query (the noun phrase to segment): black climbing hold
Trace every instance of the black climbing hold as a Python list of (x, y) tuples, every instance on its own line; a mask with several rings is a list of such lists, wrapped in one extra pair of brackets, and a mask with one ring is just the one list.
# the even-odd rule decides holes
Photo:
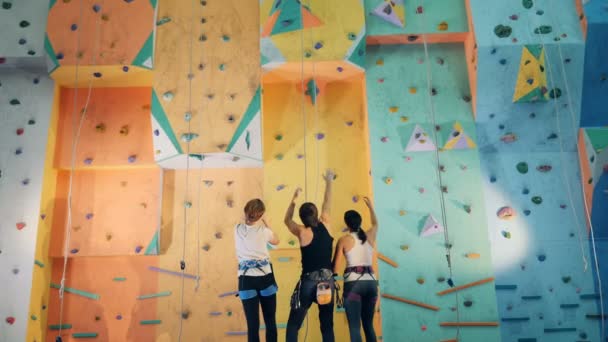
[(530, 113), (529, 116), (531, 118), (535, 118), (536, 116), (536, 114), (534, 113)]
[(206, 35), (202, 34), (199, 38), (200, 41), (206, 41), (207, 39)]
[(507, 60), (503, 58), (504, 59), (500, 59), (499, 62), (501, 65), (506, 65), (507, 61)]
[(21, 104), (19, 100), (17, 99), (12, 99), (10, 102), (11, 105), (19, 105)]
[(552, 140), (557, 138), (559, 136), (555, 133), (551, 133), (547, 138), (548, 140)]
[(206, 18), (201, 18), (201, 23), (204, 24), (206, 23)]
[(413, 42), (417, 40), (419, 37), (415, 35), (409, 35), (407, 38), (409, 42)]
[(203, 0), (201, 0), (200, 3), (202, 6), (206, 6), (207, 5), (207, 1)]
[(12, 3), (7, 1), (3, 1), (2, 4), (2, 8), (6, 10), (7, 10), (11, 9), (12, 5)]
[(543, 15), (544, 13), (544, 11), (543, 10), (539, 10), (535, 13), (538, 15)]
[(97, 13), (100, 11), (101, 7), (97, 4), (96, 3), (93, 7), (93, 11)]
[(18, 40), (18, 44), (21, 45), (25, 45), (27, 43), (26, 39), (21, 38), (21, 39)]
[(181, 315), (182, 319), (188, 319), (191, 313), (189, 312), (191, 311), (186, 310), (184, 311), (183, 311)]
[(542, 25), (538, 27), (534, 30), (535, 35), (536, 34), (547, 34), (552, 32), (552, 27), (548, 25)]
[(465, 95), (461, 98), (467, 103), (468, 103), (472, 100), (471, 97), (472, 96), (466, 95)]
[(58, 53), (56, 56), (56, 57), (58, 60), (62, 60), (64, 57), (63, 53)]
[(569, 276), (564, 276), (563, 278), (562, 276), (562, 281), (565, 283), (569, 283), (571, 281), (571, 277)]
[(524, 8), (529, 9), (533, 7), (534, 5), (533, 0), (522, 0), (522, 4)]
[(437, 95), (437, 90), (434, 88), (432, 88), (431, 91), (431, 95), (433, 96)]
[(33, 50), (28, 50), (27, 54), (31, 56), (33, 56), (37, 53)]
[(497, 50), (496, 48), (493, 48), (491, 51), (492, 56), (494, 54), (496, 54)]
[(38, 84), (40, 82), (39, 78), (34, 78), (33, 81), (34, 84)]
[(510, 36), (512, 32), (512, 28), (510, 26), (504, 25), (498, 25), (494, 28), (494, 32), (497, 37), (502, 38), (506, 38)]
[(566, 58), (564, 61), (564, 63), (568, 64), (569, 62), (570, 64), (571, 60), (570, 58)]
[(30, 119), (28, 122), (28, 125), (34, 125), (35, 124), (35, 120), (34, 119)]
[(451, 287), (455, 286), (454, 285), (454, 283), (452, 279), (451, 278), (447, 280), (448, 285)]
[(591, 156), (590, 161), (592, 164), (595, 160), (595, 156)]
[(15, 151), (15, 155), (21, 155), (22, 153), (22, 148), (17, 148)]
[(463, 301), (465, 302), (463, 303), (465, 307), (471, 307), (473, 304), (474, 303), (470, 300), (465, 300), (467, 301)]
[(549, 96), (553, 99), (561, 97), (562, 93), (561, 89), (559, 88), (554, 88), (549, 92)]
[(25, 28), (31, 25), (30, 24), (28, 21), (24, 20), (22, 21), (21, 21), (19, 25), (21, 28)]
[(186, 261), (180, 261), (180, 268), (181, 270), (185, 270), (186, 265), (185, 262)]
[(63, 342), (62, 337), (61, 336), (57, 336), (55, 340), (55, 342)]
[(128, 72), (129, 71), (129, 67), (127, 66), (123, 66), (122, 70), (124, 71), (122, 72)]
[(504, 124), (501, 124), (498, 126), (500, 130), (503, 130), (505, 128)]

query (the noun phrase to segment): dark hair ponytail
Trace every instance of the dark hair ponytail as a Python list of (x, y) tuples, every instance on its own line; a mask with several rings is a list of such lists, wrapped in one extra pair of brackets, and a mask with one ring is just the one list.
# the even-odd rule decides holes
[(356, 232), (359, 240), (364, 244), (367, 240), (367, 236), (365, 232), (361, 227), (362, 219), (360, 215), (356, 210), (350, 210), (344, 213), (344, 220), (349, 229), (350, 232)]
[(316, 207), (313, 203), (308, 202), (303, 204), (302, 204), (299, 210), (299, 215), (302, 222), (306, 227), (316, 228), (319, 224), (318, 211)]

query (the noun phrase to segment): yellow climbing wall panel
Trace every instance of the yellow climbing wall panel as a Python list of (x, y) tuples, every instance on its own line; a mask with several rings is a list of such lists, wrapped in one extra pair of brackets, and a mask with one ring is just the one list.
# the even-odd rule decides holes
[[(306, 52), (310, 52), (310, 57), (306, 57), (306, 61), (340, 61), (344, 59), (354, 42), (352, 35), (357, 35), (365, 29), (363, 2), (359, 0), (344, 0), (338, 1), (316, 0), (301, 0), (302, 5), (308, 8), (303, 9), (304, 31), (298, 30), (277, 34), (269, 35), (275, 47), (280, 51), (286, 62), (300, 62), (305, 56)], [(260, 9), (260, 28), (262, 31), (272, 18), (271, 11), (276, 0), (262, 0), (259, 5)], [(286, 1), (282, 11), (295, 10), (288, 5), (298, 2)], [(293, 23), (297, 26), (301, 27), (300, 23)], [(276, 25), (283, 25), (277, 20)], [(299, 20), (298, 16), (294, 16), (295, 20)]]
[[(171, 94), (171, 101), (161, 101), (172, 128), (178, 138), (183, 134), (190, 131), (199, 134), (199, 138), (192, 141), (189, 148), (192, 153), (224, 152), (259, 85), (260, 71), (259, 63), (258, 2), (233, 0), (221, 1), (186, 1), (160, 0), (158, 14), (159, 21), (171, 19), (167, 23), (157, 27), (157, 32), (154, 89), (161, 100), (164, 94)], [(190, 122), (184, 121), (184, 115), (191, 111), (192, 118)], [(191, 91), (188, 76), (192, 72), (192, 87)], [(186, 152), (186, 143), (180, 140), (181, 147)]]
[[(322, 174), (326, 168), (334, 169), (338, 176), (335, 185), (331, 219), (333, 235), (337, 237), (344, 226), (343, 214), (346, 210), (354, 208), (366, 213), (361, 198), (370, 194), (371, 188), (367, 123), (363, 100), (363, 82), (358, 80), (351, 82), (342, 82), (328, 83), (318, 96), (316, 106), (312, 105), (309, 97), (304, 97), (299, 84), (271, 84), (265, 86), (263, 102), (264, 124), (264, 175), (265, 179), (264, 198), (270, 204), (268, 212), (270, 220), (276, 224), (282, 224), (285, 211), (295, 189), (299, 187), (306, 190), (301, 199), (315, 202), (320, 207), (323, 199), (324, 185)], [(296, 239), (284, 228), (279, 231), (282, 248), (292, 248), (297, 247)], [(302, 124), (306, 116), (306, 127)]]
[(51, 114), (48, 139), (44, 167), (43, 184), (40, 211), (44, 218), (40, 217), (40, 222), (38, 230), (36, 246), (36, 260), (40, 262), (34, 269), (32, 281), (32, 287), (30, 297), (30, 315), (34, 316), (38, 319), (30, 319), (27, 331), (27, 341), (43, 341), (43, 336), (46, 336), (47, 322), (47, 311), (42, 308), (48, 305), (49, 291), (48, 285), (51, 278), (52, 260), (49, 256), (49, 248), (51, 237), (51, 229), (53, 217), (56, 180), (57, 176), (57, 171), (53, 166), (55, 155), (55, 145), (57, 134), (57, 128), (59, 113), (59, 101), (60, 87), (55, 85), (53, 106)]
[[(542, 101), (548, 99), (547, 88), (547, 79), (545, 69), (545, 52), (543, 47), (531, 45), (522, 47), (522, 55), (513, 98), (513, 102), (521, 102)], [(534, 55), (533, 51), (535, 51), (538, 57)]]

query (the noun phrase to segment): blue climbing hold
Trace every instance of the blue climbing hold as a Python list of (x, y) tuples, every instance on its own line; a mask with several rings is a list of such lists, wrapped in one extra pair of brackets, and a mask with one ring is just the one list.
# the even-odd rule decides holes
[(78, 29), (78, 25), (76, 24), (72, 24), (71, 26), (71, 30), (74, 31), (76, 31)]
[(122, 70), (124, 71), (122, 72), (128, 72), (129, 71), (129, 67), (127, 66), (123, 66)]
[(531, 211), (529, 210), (525, 210), (523, 211), (526, 216), (529, 216), (531, 213)]
[(101, 78), (102, 76), (103, 75), (99, 72), (96, 72), (92, 75), (97, 78)]
[(101, 10), (101, 9), (100, 5), (96, 4), (93, 7), (93, 11), (97, 13)]
[(492, 183), (496, 182), (496, 177), (495, 176), (491, 176), (490, 178), (490, 182)]
[(64, 54), (62, 53), (58, 53), (56, 56), (56, 57), (58, 60), (62, 60), (64, 58)]
[(503, 58), (504, 59), (500, 59), (499, 62), (501, 65), (506, 65), (507, 61), (507, 60)]
[(542, 254), (540, 254), (540, 256), (539, 254), (537, 258), (538, 260), (538, 261), (542, 262), (546, 260), (546, 255)]

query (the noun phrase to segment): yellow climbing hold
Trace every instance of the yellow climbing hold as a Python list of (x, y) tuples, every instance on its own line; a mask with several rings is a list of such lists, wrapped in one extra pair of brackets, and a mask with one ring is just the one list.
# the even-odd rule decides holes
[(442, 22), (438, 25), (438, 30), (441, 31), (447, 31), (448, 29), (448, 23), (444, 21)]
[(376, 65), (384, 65), (384, 63), (383, 59), (379, 58), (381, 59), (377, 59), (376, 61)]
[(410, 87), (409, 89), (409, 93), (412, 94), (416, 94), (417, 92), (417, 88), (415, 87)]
[(393, 106), (389, 108), (389, 111), (392, 113), (396, 113), (399, 109), (399, 107)]
[(392, 178), (388, 177), (385, 177), (384, 180), (385, 183), (390, 185), (392, 182)]
[(480, 254), (478, 253), (467, 253), (466, 256), (467, 258), (472, 259), (478, 259), (480, 258)]
[(400, 216), (404, 216), (408, 213), (404, 210), (400, 210), (399, 213)]
[(401, 122), (406, 122), (410, 119), (406, 116), (401, 116), (400, 118)]
[(417, 283), (421, 285), (425, 283), (425, 279), (421, 277), (417, 278)]
[(400, 248), (401, 250), (405, 251), (409, 250), (409, 246), (407, 245), (401, 245)]

